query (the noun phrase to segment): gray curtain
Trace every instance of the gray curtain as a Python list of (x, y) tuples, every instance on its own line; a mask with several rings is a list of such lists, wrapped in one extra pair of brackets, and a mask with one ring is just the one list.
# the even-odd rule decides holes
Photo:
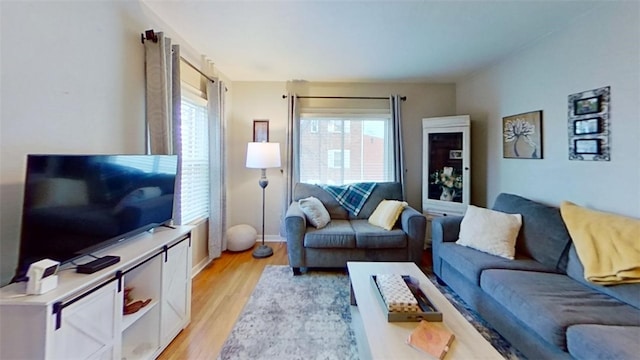
[(225, 84), (215, 77), (214, 82), (207, 81), (207, 91), (209, 124), (209, 163), (210, 183), (209, 230), (208, 249), (209, 259), (220, 257), (221, 253), (226, 247), (226, 242), (225, 237), (227, 225), (226, 186), (226, 123), (224, 114)]
[[(163, 32), (157, 32), (157, 43), (150, 39), (144, 40), (145, 56), (145, 78), (146, 134), (145, 138), (147, 154), (178, 154), (178, 169), (181, 169), (181, 140), (179, 134), (181, 123), (181, 95), (180, 72), (180, 50), (179, 45), (171, 45), (171, 39), (164, 36)], [(174, 218), (177, 225), (181, 216), (181, 194), (182, 182), (180, 170), (176, 182), (174, 209)]]
[(394, 181), (400, 182), (402, 185), (402, 195), (404, 200), (406, 200), (405, 185), (405, 172), (404, 149), (404, 144), (402, 134), (401, 105), (402, 100), (400, 95), (391, 95), (389, 99), (390, 103), (390, 111), (393, 130), (394, 156)]
[[(285, 189), (284, 194), (282, 215), (283, 219), (289, 206), (293, 200), (293, 191), (295, 184), (300, 180), (299, 167), (299, 130), (300, 122), (297, 104), (297, 96), (293, 93), (288, 93), (288, 114), (285, 152), (284, 161), (286, 168), (284, 175), (284, 183)], [(284, 221), (281, 221), (280, 236), (286, 236)]]
[(144, 41), (145, 53), (146, 91), (145, 103), (146, 107), (146, 142), (147, 152), (151, 154), (175, 154), (174, 147), (174, 129), (179, 128), (180, 109), (180, 74), (179, 65), (180, 53), (178, 45), (171, 45), (171, 39), (164, 36), (163, 32), (157, 32), (157, 42), (150, 40)]

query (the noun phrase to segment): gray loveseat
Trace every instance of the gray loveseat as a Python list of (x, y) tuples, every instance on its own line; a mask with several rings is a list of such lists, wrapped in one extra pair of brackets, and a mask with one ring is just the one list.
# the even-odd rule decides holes
[[(419, 265), (423, 251), (426, 225), (426, 218), (419, 212), (408, 206), (404, 209), (394, 227), (388, 231), (368, 223), (368, 218), (382, 200), (402, 200), (401, 184), (393, 182), (378, 183), (357, 216), (351, 214), (337, 202), (335, 198), (318, 185), (299, 183), (295, 185), (293, 201), (289, 207), (285, 217), (286, 236), (289, 261), (295, 275), (299, 275), (301, 268), (311, 267), (316, 268), (331, 268), (346, 267), (347, 261), (412, 261)], [(318, 198), (329, 212), (331, 221), (325, 228), (317, 229), (309, 224), (297, 201), (310, 196)]]
[(547, 206), (512, 194), (499, 194), (493, 209), (508, 213), (522, 213), (522, 224), (516, 245), (516, 259), (509, 260), (455, 244), (458, 237), (462, 217), (444, 217), (433, 220), (432, 230), (433, 264), (435, 274), (451, 288), (521, 352), (531, 359), (637, 359), (640, 354), (640, 284), (605, 286), (596, 285), (585, 280), (582, 266), (558, 208)]

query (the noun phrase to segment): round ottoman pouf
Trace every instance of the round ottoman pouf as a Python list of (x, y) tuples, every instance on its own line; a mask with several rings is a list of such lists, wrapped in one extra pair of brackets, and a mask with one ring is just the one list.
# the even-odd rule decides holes
[(241, 224), (230, 227), (227, 231), (227, 250), (232, 251), (243, 251), (251, 248), (255, 245), (257, 236), (257, 232), (251, 225)]

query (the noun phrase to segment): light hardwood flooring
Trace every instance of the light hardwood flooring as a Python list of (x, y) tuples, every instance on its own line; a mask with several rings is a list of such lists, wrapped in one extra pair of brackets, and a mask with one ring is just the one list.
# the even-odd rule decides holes
[(216, 359), (224, 343), (257, 283), (266, 265), (288, 265), (286, 243), (282, 242), (267, 243), (274, 251), (274, 255), (268, 258), (260, 259), (253, 259), (251, 250), (236, 253), (224, 252), (220, 258), (216, 259), (193, 279), (192, 288), (191, 322), (188, 327), (181, 332), (158, 358), (163, 360), (170, 359)]
[[(274, 251), (274, 255), (264, 259), (253, 259), (251, 250), (240, 252), (224, 252), (220, 258), (216, 259), (204, 269), (193, 279), (192, 288), (192, 297), (191, 320), (189, 326), (180, 333), (158, 358), (162, 360), (173, 359), (215, 359), (217, 356), (257, 283), (266, 265), (288, 265), (286, 242), (273, 242), (268, 244)], [(431, 251), (425, 251), (422, 262), (422, 266), (430, 266), (431, 260)]]

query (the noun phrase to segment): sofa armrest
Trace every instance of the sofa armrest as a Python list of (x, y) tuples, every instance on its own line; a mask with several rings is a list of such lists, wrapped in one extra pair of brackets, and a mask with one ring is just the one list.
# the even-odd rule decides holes
[(285, 226), (287, 245), (287, 250), (290, 266), (294, 268), (304, 267), (304, 254), (303, 241), (307, 226), (306, 218), (298, 203), (298, 202), (293, 201), (287, 210), (284, 221), (285, 221)]
[(434, 218), (431, 222), (431, 240), (433, 263), (433, 272), (439, 277), (441, 277), (441, 263), (440, 254), (441, 245), (445, 242), (455, 242), (458, 238), (461, 222), (463, 218), (462, 216), (445, 216)]
[(414, 262), (420, 267), (424, 246), (426, 227), (426, 217), (421, 213), (411, 207), (407, 206), (401, 214), (400, 221), (402, 229), (407, 234), (408, 246), (408, 257), (410, 261)]
[(460, 229), (460, 225), (463, 218), (462, 216), (443, 216), (434, 218), (431, 223), (432, 227), (432, 238), (435, 243), (435, 241), (444, 242), (453, 242), (457, 241)]

